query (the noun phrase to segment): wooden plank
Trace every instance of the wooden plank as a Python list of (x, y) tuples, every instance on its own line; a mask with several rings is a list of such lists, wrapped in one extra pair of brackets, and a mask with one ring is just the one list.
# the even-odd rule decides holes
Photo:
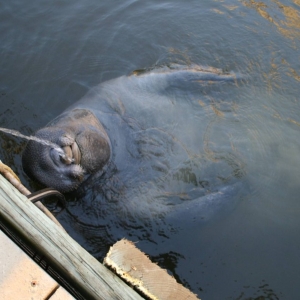
[(149, 258), (145, 254), (135, 247), (133, 243), (125, 239), (119, 241), (112, 246), (104, 260), (104, 264), (110, 267), (126, 281), (132, 285), (144, 295), (148, 298), (154, 300), (184, 299), (189, 300), (199, 300), (197, 296), (180, 284), (163, 269), (151, 262)]
[[(58, 284), (14, 243), (0, 230), (0, 266), (1, 270), (0, 275), (0, 294), (2, 300), (21, 299), (19, 298), (37, 300), (44, 299), (58, 288)], [(72, 299), (67, 297), (64, 299)]]
[[(4, 164), (3, 164), (0, 159), (0, 172), (3, 176), (5, 178), (21, 193), (26, 196), (30, 195), (32, 193), (24, 186), (23, 186), (20, 180), (16, 174), (15, 174), (11, 168)], [(38, 201), (34, 203), (36, 204), (35, 205), (55, 223), (62, 228), (63, 228), (61, 225), (48, 209), (39, 201)]]
[(82, 292), (90, 299), (142, 299), (139, 295), (114, 274), (107, 269), (78, 244), (65, 232), (55, 224), (48, 218), (24, 196), (0, 175), (0, 217), (4, 219), (20, 233), (25, 238), (33, 244), (52, 264)]

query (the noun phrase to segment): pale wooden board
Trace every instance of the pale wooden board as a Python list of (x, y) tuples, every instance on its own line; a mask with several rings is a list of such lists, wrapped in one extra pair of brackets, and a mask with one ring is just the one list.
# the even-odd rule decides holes
[(182, 300), (187, 299), (191, 300), (198, 299), (196, 295), (191, 292), (180, 284), (163, 269), (162, 269), (157, 265), (151, 262), (149, 258), (145, 254), (135, 247), (133, 243), (125, 239), (124, 239), (114, 244), (110, 249), (103, 263), (111, 268), (123, 279), (132, 285), (143, 294), (151, 299), (158, 299), (163, 300), (172, 299), (178, 299)]
[[(14, 243), (0, 230), (0, 294), (2, 300), (25, 299), (39, 300), (44, 299), (50, 295), (53, 290), (57, 289), (58, 284)], [(64, 299), (73, 299), (67, 297)]]
[(74, 284), (74, 287), (84, 291), (89, 299), (138, 299), (142, 299), (136, 292), (129, 287), (118, 277), (100, 263), (76, 242), (63, 230), (54, 223), (46, 216), (32, 203), (1, 176), (0, 177), (0, 218), (3, 218), (21, 234), (23, 238), (30, 240), (35, 246), (40, 253)]

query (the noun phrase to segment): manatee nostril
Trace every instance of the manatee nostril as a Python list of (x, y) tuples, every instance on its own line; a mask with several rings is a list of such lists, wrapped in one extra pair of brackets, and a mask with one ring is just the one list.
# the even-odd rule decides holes
[(78, 146), (76, 142), (75, 142), (71, 145), (62, 147), (63, 151), (63, 153), (59, 154), (60, 159), (63, 163), (68, 165), (72, 164), (76, 164), (79, 165), (81, 160), (81, 153)]
[(62, 162), (68, 165), (73, 163), (74, 162), (72, 150), (70, 146), (66, 146), (62, 147), (62, 148), (64, 152), (64, 155), (60, 155), (60, 158)]
[(60, 165), (59, 162), (61, 162), (68, 165), (72, 163), (73, 159), (67, 156), (65, 152), (64, 152), (62, 148), (52, 148), (50, 151), (50, 155), (54, 163), (58, 166)]
[(70, 158), (73, 158), (72, 150), (70, 146), (66, 146), (62, 147), (62, 148), (66, 156)]
[(70, 158), (66, 152), (62, 153), (64, 154), (60, 153), (59, 155), (60, 161), (64, 163), (65, 164), (69, 165), (73, 163), (74, 160), (71, 156)]
[(73, 159), (75, 164), (80, 164), (81, 160), (81, 153), (79, 148), (76, 142), (74, 142), (71, 146), (72, 153)]

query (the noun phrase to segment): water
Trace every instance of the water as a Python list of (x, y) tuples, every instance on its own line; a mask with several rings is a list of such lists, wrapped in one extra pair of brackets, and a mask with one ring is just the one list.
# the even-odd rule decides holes
[[(221, 94), (211, 86), (205, 97), (199, 94), (199, 103), (212, 121), (203, 132), (204, 150), (206, 154), (216, 154), (222, 145), (233, 147), (240, 158), (241, 182), (247, 186), (247, 192), (233, 209), (204, 224), (176, 229), (167, 239), (158, 234), (167, 228), (153, 227), (154, 240), (143, 234), (145, 230), (138, 221), (135, 228), (126, 224), (109, 223), (106, 214), (113, 215), (108, 206), (101, 206), (91, 200), (94, 210), (93, 215), (80, 200), (80, 195), (70, 200), (68, 211), (60, 215), (60, 220), (74, 238), (100, 260), (111, 243), (125, 235), (135, 234), (140, 237), (138, 246), (185, 285), (204, 299), (296, 299), (300, 293), (298, 285), (300, 272), (299, 250), (300, 209), (299, 192), (300, 165), (299, 66), (300, 9), (299, 1), (141, 1), (53, 1), (13, 1), (0, 4), (0, 126), (16, 130), (26, 135), (32, 134), (85, 94), (89, 89), (100, 82), (126, 74), (135, 70), (169, 63), (196, 64), (215, 67), (243, 74), (247, 79), (244, 85)], [(31, 190), (38, 188), (22, 171), (20, 155), (25, 144), (22, 140), (1, 134), (0, 160), (11, 166)], [(83, 221), (90, 218), (94, 224)], [(103, 218), (100, 225), (98, 215)]]

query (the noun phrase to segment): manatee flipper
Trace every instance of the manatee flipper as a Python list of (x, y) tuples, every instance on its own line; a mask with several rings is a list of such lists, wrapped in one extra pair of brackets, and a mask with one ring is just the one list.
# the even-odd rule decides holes
[(228, 213), (233, 210), (240, 201), (240, 197), (241, 193), (244, 188), (243, 184), (239, 182), (221, 188), (216, 192), (214, 192), (196, 199), (190, 200), (185, 200), (183, 203), (175, 205), (166, 213), (165, 220), (166, 224), (181, 224), (185, 227), (192, 227), (200, 223), (204, 223), (211, 220), (216, 217), (219, 218), (225, 215), (228, 216)]
[(185, 66), (176, 64), (171, 64), (171, 65), (151, 70), (146, 69), (138, 70), (133, 71), (130, 75), (141, 78), (140, 82), (142, 85), (143, 81), (142, 78), (148, 77), (147, 83), (149, 86), (149, 79), (151, 79), (151, 85), (156, 92), (160, 86), (162, 90), (171, 86), (182, 86), (186, 83), (190, 83), (194, 82), (200, 84), (208, 83), (210, 84), (223, 82), (232, 83), (237, 83), (244, 77), (238, 73), (224, 71), (220, 69), (211, 67), (207, 67), (196, 65)]

